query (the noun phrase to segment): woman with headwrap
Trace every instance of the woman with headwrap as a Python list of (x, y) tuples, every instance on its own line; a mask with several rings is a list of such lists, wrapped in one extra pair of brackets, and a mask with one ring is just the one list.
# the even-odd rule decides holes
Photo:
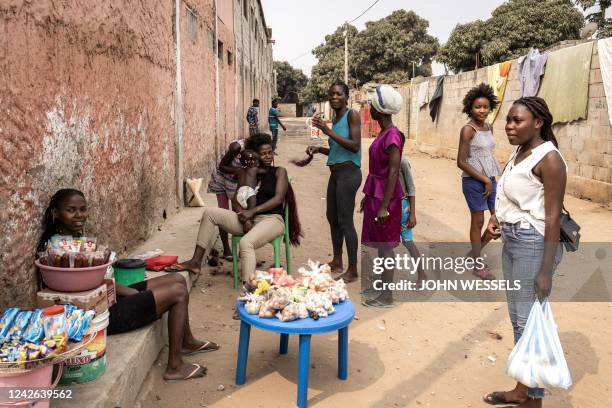
[[(390, 85), (380, 85), (368, 94), (371, 117), (380, 124), (381, 131), (369, 149), (369, 172), (363, 190), (365, 195), (361, 202), (361, 211), (363, 212), (362, 245), (378, 249), (378, 258), (394, 258), (393, 250), (401, 241), (402, 198), (403, 192), (399, 177), (399, 171), (405, 137), (401, 131), (393, 124), (392, 115), (399, 113), (403, 102), (402, 96)], [(392, 291), (383, 289), (378, 297), (364, 301), (364, 306), (375, 307), (391, 307), (393, 300)], [(388, 283), (393, 281), (394, 269), (386, 269), (382, 274), (382, 281)]]

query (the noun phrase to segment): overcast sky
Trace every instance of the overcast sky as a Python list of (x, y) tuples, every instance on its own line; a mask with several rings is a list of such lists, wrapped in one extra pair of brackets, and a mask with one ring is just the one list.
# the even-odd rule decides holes
[[(272, 28), (273, 38), (276, 42), (273, 49), (275, 60), (286, 60), (309, 75), (312, 67), (318, 61), (309, 51), (324, 41), (325, 35), (333, 32), (338, 26), (357, 17), (376, 0), (262, 0), (267, 25)], [(453, 28), (458, 24), (490, 17), (492, 11), (505, 0), (472, 0), (468, 1), (446, 0), (380, 0), (365, 15), (353, 23), (361, 31), (365, 26), (365, 22), (382, 18), (399, 9), (412, 10), (430, 22), (429, 33), (438, 39), (442, 45), (447, 40)], [(443, 74), (443, 67), (439, 64), (434, 64), (434, 74)]]

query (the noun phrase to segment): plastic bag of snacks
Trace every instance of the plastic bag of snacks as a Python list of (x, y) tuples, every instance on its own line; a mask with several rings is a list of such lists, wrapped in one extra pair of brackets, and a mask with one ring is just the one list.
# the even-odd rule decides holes
[(46, 250), (38, 253), (39, 262), (44, 265), (55, 267), (68, 268), (80, 268), (98, 266), (108, 263), (111, 255), (111, 250), (100, 245), (97, 245), (97, 238), (93, 237), (84, 237), (74, 238), (70, 236), (65, 236), (55, 235), (48, 241)]
[(29, 325), (25, 331), (23, 338), (27, 341), (38, 344), (42, 340), (44, 336), (44, 317), (42, 314), (42, 309), (38, 309), (34, 311), (29, 323)]
[(7, 337), (8, 332), (12, 326), (13, 321), (19, 312), (19, 308), (7, 308), (4, 313), (0, 321), (0, 343), (2, 343)]

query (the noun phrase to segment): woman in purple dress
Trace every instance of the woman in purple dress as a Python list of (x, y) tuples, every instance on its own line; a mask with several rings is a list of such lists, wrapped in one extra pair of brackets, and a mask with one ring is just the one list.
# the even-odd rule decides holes
[[(403, 193), (399, 178), (399, 172), (401, 159), (405, 138), (401, 131), (393, 124), (392, 115), (399, 112), (403, 102), (402, 97), (391, 85), (379, 85), (369, 95), (371, 117), (380, 125), (381, 131), (369, 148), (369, 173), (363, 191), (365, 195), (361, 203), (361, 208), (363, 212), (362, 245), (378, 249), (378, 258), (394, 258), (393, 249), (400, 243)], [(384, 287), (378, 297), (364, 301), (362, 305), (370, 307), (391, 307), (393, 302), (392, 292)], [(394, 268), (383, 270), (381, 278), (383, 284), (393, 282)]]

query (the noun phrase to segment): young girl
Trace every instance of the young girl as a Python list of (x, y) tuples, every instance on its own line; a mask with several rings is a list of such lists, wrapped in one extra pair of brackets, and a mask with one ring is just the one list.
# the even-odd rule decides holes
[[(518, 146), (512, 155), (499, 181), (500, 188), (496, 203), (497, 214), (492, 216), (487, 227), (491, 236), (503, 238), (502, 266), (504, 278), (509, 281), (520, 280), (520, 290), (507, 292), (508, 309), (513, 329), (515, 343), (520, 339), (535, 298), (542, 300), (549, 296), (552, 286), (552, 275), (562, 256), (562, 247), (559, 242), (560, 234), (560, 221), (566, 184), (566, 163), (557, 148), (557, 142), (552, 130), (553, 119), (545, 101), (537, 97), (526, 97), (515, 101), (508, 114), (505, 130), (511, 145)], [(492, 404), (517, 404), (523, 408), (541, 408), (545, 390), (538, 388), (530, 388), (518, 382), (512, 391), (490, 393), (484, 397), (485, 402)]]
[[(233, 208), (238, 212), (245, 210), (254, 208), (257, 204), (256, 198), (259, 188), (260, 183), (257, 176), (265, 174), (266, 170), (260, 168), (260, 161), (259, 156), (254, 150), (245, 150), (241, 153), (240, 162), (242, 167), (235, 167), (222, 161), (220, 164), (219, 169), (225, 173), (233, 174), (237, 177), (238, 185), (236, 193), (232, 199)], [(248, 220), (243, 224), (245, 233), (249, 232), (253, 226), (252, 220)]]
[[(168, 364), (163, 378), (168, 381), (184, 380), (205, 376), (206, 367), (184, 362), (183, 355), (214, 351), (220, 349), (218, 345), (209, 341), (203, 342), (196, 339), (191, 332), (188, 313), (189, 295), (184, 277), (177, 274), (170, 274), (134, 284), (128, 287), (116, 284), (117, 303), (110, 307), (110, 322), (108, 328), (108, 335), (123, 333), (143, 327), (154, 322), (168, 312), (168, 327), (169, 347)], [(36, 251), (43, 251), (49, 239), (55, 234), (68, 235), (76, 237), (82, 236), (88, 214), (87, 202), (83, 193), (73, 189), (61, 189), (54, 194), (44, 215), (43, 224), (43, 231)]]
[[(330, 105), (334, 112), (331, 130), (320, 115), (315, 115), (312, 120), (312, 124), (328, 137), (329, 148), (311, 145), (307, 149), (307, 154), (311, 156), (318, 153), (328, 156), (327, 162), (330, 172), (326, 197), (326, 215), (330, 228), (333, 251), (333, 259), (328, 263), (332, 271), (341, 273), (336, 279), (342, 278), (347, 282), (352, 282), (358, 279), (357, 263), (359, 238), (354, 224), (354, 212), (356, 195), (362, 180), (361, 167), (361, 125), (359, 113), (348, 107), (349, 91), (348, 85), (338, 79), (330, 86), (328, 94)], [(343, 245), (345, 241), (348, 255), (348, 268), (342, 274), (343, 266)]]
[[(473, 88), (465, 95), (463, 102), (463, 111), (469, 118), (468, 123), (461, 128), (457, 159), (457, 166), (463, 171), (462, 178), (463, 193), (467, 202), (471, 215), (470, 238), (472, 248), (470, 256), (477, 258), (481, 256), (481, 249), (491, 238), (487, 232), (482, 233), (484, 222), (484, 211), (489, 210), (492, 217), (495, 213), (496, 178), (500, 173), (500, 166), (494, 155), (495, 143), (491, 125), (486, 122), (488, 114), (497, 107), (498, 102), (492, 88), (488, 85), (483, 83)], [(474, 274), (480, 278), (490, 280), (495, 278), (487, 266), (481, 269), (474, 270)]]

